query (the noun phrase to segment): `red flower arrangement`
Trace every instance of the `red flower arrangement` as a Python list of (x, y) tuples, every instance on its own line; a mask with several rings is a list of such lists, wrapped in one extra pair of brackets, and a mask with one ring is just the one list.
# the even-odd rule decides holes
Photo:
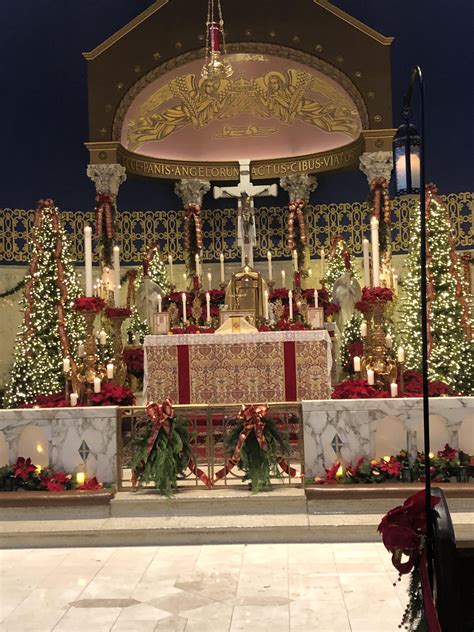
[(31, 461), (29, 457), (26, 459), (23, 457), (18, 457), (16, 462), (13, 466), (13, 473), (14, 477), (19, 478), (23, 481), (27, 481), (31, 474), (35, 472), (37, 468)]
[(33, 403), (24, 405), (23, 408), (31, 408), (35, 407), (44, 408), (60, 408), (69, 406), (69, 403), (66, 403), (64, 396), (64, 392), (55, 393), (46, 395), (38, 395)]
[(123, 353), (123, 359), (127, 367), (128, 373), (140, 379), (144, 376), (144, 351), (142, 346), (137, 348), (133, 348), (125, 349)]
[[(423, 380), (422, 375), (420, 372), (413, 370), (404, 372), (404, 391), (402, 396), (407, 397), (422, 397), (423, 389)], [(451, 396), (455, 394), (451, 388), (447, 384), (436, 380), (429, 383), (428, 388), (429, 397)]]
[(105, 314), (108, 318), (112, 318), (117, 317), (127, 318), (131, 316), (131, 309), (127, 308), (107, 307), (105, 310)]
[(135, 404), (135, 397), (133, 391), (126, 387), (113, 384), (109, 382), (103, 382), (101, 388), (101, 392), (93, 394), (90, 399), (91, 406), (129, 406)]
[(105, 306), (105, 300), (99, 297), (89, 297), (81, 296), (75, 298), (74, 303), (74, 307), (75, 311), (82, 312), (93, 312), (97, 313), (103, 310)]
[(355, 304), (356, 309), (357, 309), (363, 313), (365, 313), (371, 310), (375, 304), (383, 304), (393, 300), (393, 293), (391, 289), (378, 287), (363, 287), (361, 299)]
[(56, 472), (56, 471), (49, 469), (41, 470), (40, 478), (41, 482), (41, 486), (52, 492), (60, 492), (72, 488), (72, 476), (64, 471), (62, 470)]
[(344, 370), (349, 373), (354, 373), (353, 365), (353, 361), (355, 356), (361, 357), (363, 354), (363, 341), (356, 341), (347, 345), (347, 361), (344, 367)]
[(340, 311), (340, 306), (334, 303), (330, 303), (327, 307), (324, 307), (324, 314), (326, 321), (329, 316), (337, 315)]
[(285, 288), (276, 288), (270, 293), (269, 298), (270, 303), (279, 299), (283, 301), (288, 299), (288, 292), (289, 290)]
[(368, 384), (365, 380), (358, 379), (356, 380), (348, 379), (335, 386), (332, 395), (332, 399), (357, 399), (380, 398), (387, 398), (391, 395), (386, 391), (378, 391), (375, 387)]
[(101, 489), (103, 487), (101, 483), (98, 482), (96, 477), (94, 476), (93, 478), (88, 480), (83, 484), (77, 487), (78, 490), (87, 490), (89, 491)]

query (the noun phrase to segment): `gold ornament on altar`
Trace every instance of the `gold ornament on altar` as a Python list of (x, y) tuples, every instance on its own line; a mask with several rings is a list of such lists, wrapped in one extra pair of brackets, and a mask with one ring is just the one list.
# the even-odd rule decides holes
[(251, 268), (246, 264), (240, 272), (233, 274), (231, 280), (227, 286), (225, 296), (225, 301), (228, 306), (230, 311), (238, 311), (240, 310), (251, 311), (255, 314), (255, 319), (264, 318), (265, 314), (264, 302), (267, 289), (267, 284), (259, 273)]
[(397, 363), (392, 357), (391, 345), (387, 346), (387, 335), (383, 327), (384, 317), (384, 313), (387, 306), (386, 302), (379, 302), (374, 304), (372, 309), (366, 313), (367, 334), (364, 338), (364, 352), (361, 361), (361, 376), (370, 383), (368, 371), (373, 371), (373, 377), (375, 385), (390, 391), (390, 385), (396, 381), (397, 377)]

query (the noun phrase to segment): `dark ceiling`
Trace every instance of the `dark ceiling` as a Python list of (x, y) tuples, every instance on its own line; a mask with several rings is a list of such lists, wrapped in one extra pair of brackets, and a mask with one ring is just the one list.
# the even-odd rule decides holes
[[(152, 3), (147, 0), (2, 0), (0, 7), (2, 37), (0, 41), (2, 84), (0, 112), (4, 130), (4, 159), (2, 163), (0, 207), (32, 207), (39, 197), (52, 196), (63, 209), (84, 209), (93, 206), (94, 187), (85, 174), (88, 154), (83, 145), (87, 138), (87, 108), (86, 63), (81, 52), (90, 50)], [(472, 190), (473, 134), (472, 130), (473, 0), (453, 0), (449, 3), (438, 0), (403, 0), (384, 2), (377, 0), (334, 0), (335, 4), (382, 34), (396, 37), (392, 47), (392, 82), (394, 121), (395, 126), (411, 66), (416, 63), (422, 66), (426, 82), (427, 176), (438, 183), (442, 193)], [(169, 184), (126, 182), (120, 193), (120, 207), (130, 209), (152, 209), (176, 206), (177, 201)], [(321, 175), (314, 199), (322, 202), (360, 200), (367, 196), (365, 177), (357, 173)], [(275, 0), (275, 5), (284, 5), (287, 11), (299, 0)], [(225, 5), (239, 0), (223, 0), (225, 18)]]

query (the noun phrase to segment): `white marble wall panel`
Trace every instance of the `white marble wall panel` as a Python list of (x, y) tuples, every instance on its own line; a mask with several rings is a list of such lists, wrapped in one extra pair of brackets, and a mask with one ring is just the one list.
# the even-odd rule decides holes
[(92, 407), (90, 408), (44, 409), (0, 410), (0, 434), (6, 441), (10, 463), (14, 462), (18, 456), (30, 457), (34, 463), (38, 456), (32, 447), (33, 453), (21, 453), (24, 443), (25, 430), (33, 428), (40, 430), (45, 442), (50, 465), (58, 469), (74, 472), (83, 464), (78, 450), (84, 440), (91, 452), (86, 461), (86, 470), (89, 477), (94, 476), (101, 482), (117, 482), (116, 461), (117, 438), (116, 431), (117, 408), (113, 407)]
[[(417, 398), (401, 399), (337, 400), (303, 401), (304, 446), (305, 454), (305, 472), (307, 476), (321, 475), (340, 457), (348, 463), (353, 463), (362, 455), (372, 458), (394, 453), (401, 449), (408, 448), (411, 454), (415, 454), (419, 443), (423, 443), (422, 424), (422, 400)], [(461, 397), (459, 398), (430, 398), (430, 415), (434, 432), (430, 450), (435, 451), (442, 449), (447, 440), (452, 447), (472, 451), (469, 447), (474, 441), (474, 397)], [(387, 431), (387, 424), (393, 423), (399, 428), (395, 433)], [(394, 450), (394, 435), (399, 436), (401, 444)], [(461, 444), (460, 437), (466, 442)], [(376, 434), (380, 426), (380, 435)]]

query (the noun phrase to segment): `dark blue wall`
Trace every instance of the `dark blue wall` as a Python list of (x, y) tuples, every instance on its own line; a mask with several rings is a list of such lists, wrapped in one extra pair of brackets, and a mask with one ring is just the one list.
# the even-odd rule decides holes
[[(1, 94), (0, 109), (3, 134), (0, 198), (0, 207), (31, 207), (39, 197), (51, 195), (63, 209), (84, 209), (93, 206), (94, 187), (85, 174), (88, 155), (83, 143), (87, 138), (87, 108), (86, 63), (81, 53), (91, 49), (152, 3), (151, 0), (2, 0), (0, 7), (2, 30), (0, 41)], [(441, 193), (471, 190), (473, 145), (472, 120), (472, 76), (473, 58), (472, 34), (473, 0), (452, 0), (448, 3), (436, 0), (336, 0), (335, 4), (382, 33), (396, 38), (392, 48), (392, 65), (395, 125), (410, 69), (416, 62), (424, 68), (427, 96), (427, 176), (438, 183)], [(135, 182), (126, 182), (120, 192), (120, 207), (130, 209), (151, 209), (177, 206), (179, 200), (172, 194), (172, 184)], [(362, 174), (321, 175), (316, 198), (319, 202), (363, 200), (368, 192)]]

